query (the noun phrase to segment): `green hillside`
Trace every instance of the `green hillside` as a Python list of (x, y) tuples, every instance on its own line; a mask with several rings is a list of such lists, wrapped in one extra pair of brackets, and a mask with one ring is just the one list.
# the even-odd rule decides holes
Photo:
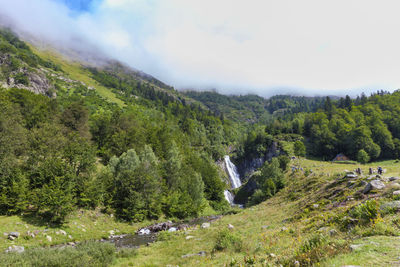
[[(21, 40), (9, 30), (1, 29), (0, 34), (0, 233), (0, 266), (325, 266), (399, 266), (400, 204), (400, 163), (399, 92), (389, 93), (381, 91), (368, 97), (363, 95), (355, 99), (326, 97), (275, 96), (267, 99), (254, 95), (227, 96), (212, 92), (180, 92), (151, 76), (113, 61), (99, 67), (64, 57), (53, 50), (41, 50)], [(112, 242), (157, 222), (180, 223), (176, 229), (160, 231), (151, 242), (138, 248), (116, 248)], [(240, 188), (231, 189), (224, 161), (224, 155), (230, 155), (242, 174)], [(236, 195), (235, 200), (243, 206), (231, 206), (226, 199), (227, 192)], [(349, 160), (330, 162), (338, 153), (344, 154)], [(211, 220), (210, 224), (190, 223), (195, 218), (200, 222)], [(21, 250), (22, 245), (23, 253), (2, 251)], [(383, 173), (377, 174), (378, 166)]]

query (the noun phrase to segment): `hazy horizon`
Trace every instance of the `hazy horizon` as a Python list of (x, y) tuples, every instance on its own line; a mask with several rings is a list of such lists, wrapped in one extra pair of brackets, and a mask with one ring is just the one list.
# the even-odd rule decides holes
[(395, 34), (400, 25), (396, 13), (400, 5), (397, 1), (382, 2), (355, 0), (346, 1), (342, 0), (328, 3), (316, 0), (296, 1), (267, 1), (257, 0), (249, 1), (223, 0), (217, 1), (145, 0), (1, 0), (0, 14), (2, 22), (11, 23), (20, 32), (32, 35), (44, 42), (63, 49), (72, 49), (88, 54), (97, 51), (153, 76), (178, 89), (216, 90), (224, 94), (256, 94), (266, 97), (278, 94), (287, 94), (313, 96), (334, 95), (358, 95), (362, 92), (368, 94), (380, 89), (392, 91), (400, 87), (400, 76), (398, 70), (400, 37)]

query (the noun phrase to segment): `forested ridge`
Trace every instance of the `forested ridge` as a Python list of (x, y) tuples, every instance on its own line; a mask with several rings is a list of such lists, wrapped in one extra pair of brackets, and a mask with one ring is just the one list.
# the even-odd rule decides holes
[[(128, 221), (140, 221), (146, 219), (155, 219), (163, 215), (176, 218), (183, 218), (199, 215), (207, 206), (220, 212), (229, 207), (222, 193), (226, 186), (215, 162), (226, 153), (227, 146), (238, 139), (235, 124), (217, 117), (197, 104), (187, 104), (179, 98), (179, 93), (159, 82), (153, 84), (154, 78), (138, 78), (119, 71), (89, 68), (92, 78), (115, 94), (125, 105), (118, 105), (99, 95), (95, 89), (82, 82), (70, 79), (62, 67), (36, 55), (31, 48), (6, 29), (0, 33), (1, 77), (4, 88), (0, 89), (0, 213), (13, 214), (24, 212), (33, 212), (52, 222), (62, 222), (68, 213), (79, 207), (91, 208), (100, 207), (106, 212), (114, 213), (121, 219)], [(34, 94), (37, 75), (47, 86), (45, 94)]]
[[(40, 56), (8, 30), (1, 30), (0, 35), (0, 79), (2, 83), (0, 94), (0, 212), (4, 214), (33, 213), (53, 222), (62, 222), (71, 211), (77, 208), (101, 208), (104, 212), (115, 213), (120, 220), (139, 221), (164, 216), (174, 218), (195, 217), (208, 207), (219, 213), (230, 208), (222, 193), (228, 186), (224, 181), (216, 162), (229, 152), (236, 157), (237, 162), (264, 156), (273, 143), (277, 141), (280, 158), (264, 165), (253, 178), (259, 187), (249, 202), (256, 204), (273, 195), (284, 186), (282, 178), (288, 163), (287, 156), (313, 156), (330, 161), (337, 153), (343, 153), (355, 161), (366, 162), (381, 159), (392, 159), (400, 157), (400, 92), (389, 93), (381, 91), (368, 97), (363, 95), (355, 99), (349, 98), (277, 96), (266, 99), (254, 95), (238, 96), (224, 96), (214, 92), (179, 92), (152, 77), (130, 70), (115, 62), (105, 67), (65, 67)], [(79, 71), (103, 88), (103, 93), (83, 82), (69, 78), (70, 71)]]
[(276, 96), (266, 99), (255, 96), (227, 96), (221, 95), (216, 92), (186, 92), (186, 94), (202, 102), (212, 110), (225, 116), (240, 121), (240, 117), (247, 114), (254, 119), (251, 128), (247, 135), (247, 141), (242, 142), (243, 145), (241, 155), (250, 156), (258, 156), (256, 150), (260, 149), (265, 152), (265, 147), (269, 145), (273, 137), (280, 137), (294, 141), (301, 139), (307, 147), (307, 154), (316, 157), (326, 160), (332, 160), (338, 153), (342, 153), (357, 161), (359, 153), (367, 152), (368, 160), (391, 159), (397, 159), (400, 155), (400, 131), (399, 110), (400, 91), (391, 93), (381, 90), (367, 96), (363, 94), (355, 98), (345, 97), (316, 97)]

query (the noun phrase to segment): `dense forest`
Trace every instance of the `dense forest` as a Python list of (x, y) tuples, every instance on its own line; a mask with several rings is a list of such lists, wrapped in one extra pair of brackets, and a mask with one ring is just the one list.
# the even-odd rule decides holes
[(266, 99), (256, 96), (227, 96), (221, 95), (216, 92), (186, 92), (186, 94), (202, 102), (211, 109), (235, 120), (240, 121), (240, 116), (245, 115), (254, 119), (245, 137), (237, 148), (239, 157), (257, 157), (263, 154), (274, 139), (282, 139), (294, 142), (299, 141), (306, 145), (308, 155), (326, 160), (332, 160), (338, 153), (342, 153), (353, 159), (361, 162), (384, 159), (396, 159), (400, 157), (400, 145), (399, 109), (400, 91), (391, 93), (381, 90), (368, 96), (364, 94), (353, 99), (347, 95), (346, 97), (319, 97), (313, 98), (290, 96), (276, 96)]
[[(333, 101), (327, 96), (322, 107), (313, 113), (300, 113), (292, 115), (282, 119), (278, 118), (274, 119), (271, 123), (266, 126), (266, 131), (271, 134), (287, 133), (303, 135), (308, 148), (307, 150), (308, 154), (314, 156), (327, 160), (333, 159), (336, 154), (342, 153), (353, 159), (361, 162), (366, 161), (382, 159), (395, 159), (399, 158), (400, 141), (399, 122), (400, 92), (396, 91), (392, 93), (379, 91), (368, 97), (364, 95), (352, 100), (349, 96)], [(360, 155), (365, 155), (365, 152), (369, 156), (363, 160), (359, 159)]]
[[(35, 55), (29, 47), (8, 31), (2, 31), (0, 36), (1, 66), (1, 80), (12, 81), (15, 87), (1, 89), (0, 96), (0, 213), (5, 214), (33, 212), (53, 222), (62, 222), (70, 211), (78, 207), (102, 207), (105, 212), (115, 213), (120, 219), (131, 221), (157, 218), (162, 215), (170, 217), (181, 218), (198, 215), (206, 206), (220, 211), (229, 208), (223, 194), (225, 186), (215, 162), (225, 154), (227, 146), (235, 142), (238, 134), (234, 124), (219, 117), (195, 104), (188, 104), (176, 97), (177, 93), (171, 88), (159, 88), (162, 83), (154, 84), (149, 81), (106, 70), (90, 69), (93, 78), (117, 94), (124, 104), (120, 106), (105, 99), (83, 83), (71, 82), (60, 67)], [(20, 88), (31, 88), (33, 75), (45, 75), (50, 85), (46, 94), (36, 94)]]
[(279, 95), (266, 99), (256, 95), (231, 95), (229, 96), (220, 94), (215, 91), (206, 91), (202, 92), (194, 91), (185, 91), (184, 94), (201, 102), (211, 110), (222, 117), (225, 117), (237, 122), (254, 124), (255, 123), (259, 123), (264, 124), (269, 122), (275, 117), (280, 117), (286, 114), (290, 114), (302, 112), (313, 112), (324, 105), (324, 97), (309, 97), (301, 96)]
[[(0, 88), (0, 212), (5, 215), (31, 211), (52, 222), (62, 222), (71, 211), (79, 207), (92, 208), (101, 207), (104, 212), (115, 213), (121, 220), (134, 221), (164, 217), (183, 218), (197, 216), (206, 208), (221, 212), (230, 208), (222, 193), (227, 187), (217, 163), (227, 153), (234, 155), (237, 163), (246, 159), (264, 157), (271, 145), (277, 142), (281, 157), (265, 163), (251, 179), (258, 187), (247, 200), (254, 205), (273, 195), (284, 186), (282, 178), (288, 164), (288, 156), (313, 156), (330, 161), (337, 153), (343, 153), (352, 159), (362, 162), (390, 158), (400, 158), (400, 92), (389, 93), (381, 91), (368, 97), (364, 95), (355, 99), (349, 98), (277, 96), (267, 99), (253, 95), (239, 96), (224, 96), (214, 92), (186, 92), (182, 94), (154, 78), (126, 68), (118, 62), (103, 68), (82, 67), (92, 79), (115, 95), (119, 102), (111, 101), (83, 82), (70, 79), (62, 66), (39, 56), (29, 46), (6, 29), (0, 33), (0, 79), (4, 88)], [(35, 85), (39, 80), (44, 87), (38, 91)]]

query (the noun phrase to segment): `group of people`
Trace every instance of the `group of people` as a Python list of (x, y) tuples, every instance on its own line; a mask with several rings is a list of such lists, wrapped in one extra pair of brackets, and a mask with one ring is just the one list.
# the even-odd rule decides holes
[[(382, 175), (383, 173), (383, 171), (382, 167), (378, 166), (377, 171), (379, 175)], [(369, 173), (370, 175), (374, 173), (374, 169), (373, 168), (369, 168)]]

